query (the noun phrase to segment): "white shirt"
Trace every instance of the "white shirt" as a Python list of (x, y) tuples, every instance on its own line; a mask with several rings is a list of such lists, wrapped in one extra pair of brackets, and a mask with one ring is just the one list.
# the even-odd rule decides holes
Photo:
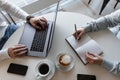
[[(9, 13), (18, 18), (25, 20), (28, 15), (27, 13), (18, 7), (8, 2), (6, 1), (8, 0), (0, 0), (0, 8), (8, 13)], [(10, 58), (8, 54), (8, 49), (3, 49), (5, 50), (0, 50), (0, 61), (6, 59), (6, 58)], [(0, 26), (0, 40), (4, 34), (7, 27), (8, 26)]]

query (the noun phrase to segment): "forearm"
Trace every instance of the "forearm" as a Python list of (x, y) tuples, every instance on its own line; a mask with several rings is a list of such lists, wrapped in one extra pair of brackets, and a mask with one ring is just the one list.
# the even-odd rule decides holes
[(27, 13), (18, 7), (14, 5), (9, 3), (5, 0), (0, 0), (0, 7), (7, 12), (18, 18), (23, 19), (25, 20), (28, 15)]
[(8, 49), (2, 49), (4, 50), (0, 50), (0, 61), (4, 60), (8, 58), (10, 58), (8, 54)]
[(117, 11), (103, 17), (99, 18), (98, 19), (91, 22), (86, 25), (85, 26), (85, 31), (88, 32), (92, 32), (101, 30), (105, 29), (109, 27), (113, 27), (119, 24), (120, 22), (120, 10)]
[(120, 62), (116, 62), (116, 63), (104, 60), (102, 64), (102, 66), (112, 73), (116, 75), (120, 75)]

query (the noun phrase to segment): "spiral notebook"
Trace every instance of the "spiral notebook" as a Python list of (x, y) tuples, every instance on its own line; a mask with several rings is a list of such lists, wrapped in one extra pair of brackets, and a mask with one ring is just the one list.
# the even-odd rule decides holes
[(95, 53), (99, 55), (103, 53), (103, 51), (100, 46), (95, 40), (91, 39), (88, 35), (84, 35), (81, 39), (82, 40), (77, 41), (79, 40), (76, 40), (74, 36), (72, 35), (66, 38), (65, 39), (70, 46), (75, 52), (81, 60), (83, 63), (83, 64), (87, 64), (87, 62), (85, 58), (85, 54), (86, 52), (90, 52)]

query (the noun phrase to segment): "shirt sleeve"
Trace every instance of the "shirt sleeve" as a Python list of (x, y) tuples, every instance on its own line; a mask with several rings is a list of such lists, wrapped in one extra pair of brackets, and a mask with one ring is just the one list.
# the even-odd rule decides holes
[(90, 22), (85, 25), (85, 31), (88, 32), (93, 32), (105, 29), (109, 27), (113, 27), (117, 26), (120, 22), (120, 9), (108, 15), (101, 17), (96, 20)]
[(119, 74), (120, 76), (120, 62), (112, 62), (105, 60), (104, 60), (102, 64), (102, 66), (112, 73), (118, 76)]
[(8, 54), (8, 49), (2, 49), (4, 50), (0, 50), (0, 61), (10, 58)]
[(9, 13), (18, 18), (23, 19), (25, 20), (28, 15), (28, 13), (27, 13), (18, 7), (13, 4), (10, 3), (6, 1), (8, 0), (0, 0), (0, 7), (3, 11), (4, 10)]

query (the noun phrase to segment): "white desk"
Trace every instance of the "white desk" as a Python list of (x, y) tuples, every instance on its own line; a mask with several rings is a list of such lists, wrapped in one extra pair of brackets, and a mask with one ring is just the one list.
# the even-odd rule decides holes
[[(52, 80), (77, 80), (77, 74), (81, 73), (81, 74), (85, 73), (88, 74), (92, 74), (96, 75), (97, 79), (98, 80), (119, 80), (119, 78), (113, 75), (106, 70), (100, 66), (96, 65), (91, 65), (89, 64), (85, 66), (80, 60), (74, 52), (69, 46), (65, 40), (65, 38), (74, 32), (74, 26), (75, 22), (80, 28), (80, 25), (84, 25), (85, 23), (90, 21), (93, 20), (93, 19), (87, 16), (82, 15), (82, 14), (66, 12), (61, 12), (58, 14), (57, 23), (55, 29), (55, 33), (54, 35), (52, 47), (50, 52), (48, 55), (47, 59), (49, 59), (53, 61), (54, 63), (55, 58), (58, 53), (64, 51), (62, 52), (67, 52), (75, 57), (76, 61), (76, 65), (75, 66), (71, 71), (67, 72), (63, 72), (56, 70), (54, 77), (53, 76)], [(37, 64), (41, 59), (42, 58), (31, 57), (27, 57), (29, 56), (13, 60), (11, 59), (6, 60), (0, 63), (0, 80), (34, 80), (35, 74), (35, 68)], [(103, 49), (104, 51), (103, 57), (108, 59), (109, 60), (119, 60), (120, 58), (119, 54), (120, 50), (120, 43), (119, 41), (110, 31), (106, 30), (105, 31), (101, 31), (96, 33), (90, 33), (89, 35), (98, 42)], [(21, 64), (25, 64), (29, 66), (26, 76), (21, 76), (13, 74), (7, 73), (7, 71), (8, 67), (11, 62), (19, 63)], [(18, 41), (21, 33), (22, 33), (22, 28), (20, 28), (9, 40), (4, 47), (4, 48), (10, 46), (14, 44), (17, 44)], [(48, 19), (52, 19), (53, 14), (47, 14), (45, 15), (44, 16)]]

